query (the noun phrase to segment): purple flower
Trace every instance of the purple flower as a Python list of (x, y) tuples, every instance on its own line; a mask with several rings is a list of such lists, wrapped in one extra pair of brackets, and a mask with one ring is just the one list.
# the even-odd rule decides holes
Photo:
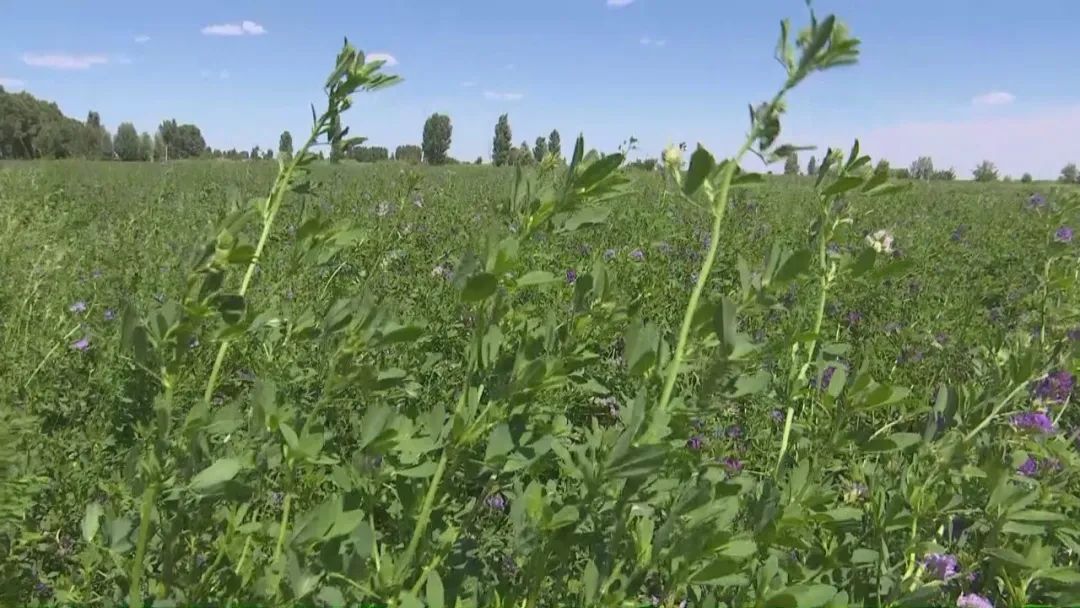
[(1029, 455), (1028, 459), (1017, 468), (1018, 473), (1026, 477), (1035, 477), (1038, 472), (1038, 461), (1033, 457)]
[(860, 312), (856, 311), (850, 311), (847, 315), (846, 319), (849, 325), (853, 327), (859, 324), (862, 320), (862, 316)]
[(1028, 206), (1031, 208), (1039, 208), (1045, 206), (1046, 200), (1044, 196), (1036, 193), (1031, 195), (1028, 200)]
[(83, 301), (80, 300), (73, 303), (69, 308), (69, 312), (76, 314), (84, 313), (87, 309), (87, 304)]
[(506, 507), (506, 499), (501, 493), (496, 493), (488, 496), (485, 500), (485, 505), (492, 510), (503, 511)]
[(606, 261), (611, 261), (616, 255), (616, 251), (613, 249), (606, 249), (603, 255), (603, 259)]
[(566, 272), (566, 280), (567, 284), (574, 284), (578, 276), (576, 270), (572, 269), (568, 269)]
[(279, 506), (283, 503), (284, 495), (282, 492), (276, 491), (270, 492), (270, 500), (273, 505)]
[(1055, 241), (1062, 243), (1070, 243), (1073, 238), (1073, 229), (1067, 226), (1061, 226), (1055, 233)]
[(938, 580), (947, 580), (954, 577), (958, 574), (958, 564), (955, 556), (948, 554), (933, 553), (924, 557), (922, 561), (922, 565), (931, 576)]
[(770, 416), (774, 422), (780, 423), (785, 421), (786, 417), (785, 413), (779, 409), (775, 409), (771, 411)]
[(38, 580), (34, 586), (34, 590), (37, 595), (41, 597), (48, 597), (52, 595), (53, 591), (52, 587), (46, 582), (42, 580)]
[(721, 461), (721, 463), (727, 470), (730, 475), (734, 475), (737, 474), (743, 470), (744, 464), (738, 459), (732, 456), (728, 456)]
[(956, 601), (957, 608), (993, 608), (993, 605), (987, 598), (973, 593), (969, 594), (965, 594), (961, 593), (958, 597)]
[(738, 425), (732, 425), (726, 429), (726, 436), (733, 439), (737, 439), (742, 437), (744, 433), (742, 427)]
[(833, 376), (835, 372), (836, 368), (832, 366), (828, 366), (824, 371), (821, 378), (821, 390), (823, 391), (828, 390), (830, 384)]
[(630, 254), (630, 258), (635, 261), (639, 262), (644, 261), (645, 257), (644, 252), (640, 249), (634, 249)]
[(1080, 327), (1071, 329), (1067, 333), (1068, 339), (1074, 342), (1080, 342)]
[(1043, 434), (1051, 434), (1055, 432), (1054, 423), (1046, 413), (1041, 411), (1031, 411), (1013, 415), (1012, 422), (1013, 426), (1020, 430), (1028, 432)]
[(830, 242), (827, 246), (827, 252), (832, 255), (839, 255), (841, 250), (838, 244), (834, 242)]
[(966, 232), (968, 227), (965, 225), (961, 225), (954, 230), (950, 237), (953, 242), (958, 242), (962, 240)]
[(90, 342), (88, 337), (84, 337), (72, 343), (71, 347), (76, 350), (83, 352), (87, 351), (90, 347)]
[(1067, 400), (1073, 390), (1075, 380), (1072, 374), (1064, 370), (1060, 370), (1049, 374), (1038, 382), (1033, 390), (1035, 398), (1050, 402), (1061, 403)]
[(104, 321), (112, 321), (116, 319), (116, 314), (114, 310), (110, 309), (106, 309), (104, 312)]
[(697, 451), (702, 449), (704, 447), (705, 443), (704, 439), (698, 435), (694, 435), (687, 440), (686, 445), (689, 449)]

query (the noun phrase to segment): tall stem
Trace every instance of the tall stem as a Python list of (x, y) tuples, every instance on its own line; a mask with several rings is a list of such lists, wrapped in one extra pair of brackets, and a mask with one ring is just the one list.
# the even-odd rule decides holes
[[(298, 153), (292, 156), (288, 164), (278, 175), (267, 199), (262, 230), (252, 259), (247, 268), (238, 293), (242, 297), (246, 294), (267, 242), (277, 214), (291, 182), (292, 177), (301, 160), (315, 141), (322, 129), (323, 122), (319, 121)], [(203, 396), (204, 403), (210, 401), (218, 380), (223, 363), (232, 340), (224, 339), (219, 347)]]
[(433, 477), (428, 488), (413, 534), (402, 558), (399, 572), (406, 573), (421, 540), (430, 522), (431, 513), (441, 480), (446, 468), (448, 460), (447, 449), (444, 448)]

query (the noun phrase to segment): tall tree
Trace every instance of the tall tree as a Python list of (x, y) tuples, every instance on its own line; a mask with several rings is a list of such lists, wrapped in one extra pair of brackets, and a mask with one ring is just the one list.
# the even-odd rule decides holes
[(507, 114), (503, 114), (499, 118), (495, 128), (495, 133), (493, 143), (492, 161), (495, 166), (502, 166), (510, 162), (510, 154), (512, 147), (512, 134)]
[(797, 153), (793, 152), (785, 159), (784, 171), (784, 175), (799, 175), (800, 167)]
[(912, 179), (923, 180), (929, 180), (933, 177), (934, 171), (932, 159), (927, 156), (922, 156), (912, 163), (910, 170), (910, 175)]
[(874, 173), (879, 174), (889, 175), (890, 171), (890, 163), (885, 159), (880, 159), (875, 168)]
[(811, 176), (816, 175), (817, 171), (817, 162), (815, 156), (811, 156), (807, 166), (807, 174)]
[(140, 135), (139, 144), (139, 160), (144, 161), (152, 161), (154, 156), (154, 143), (149, 133), (144, 132)]
[(1076, 163), (1070, 163), (1063, 167), (1058, 181), (1065, 183), (1077, 183), (1079, 174)]
[(561, 158), (561, 141), (559, 132), (557, 130), (553, 130), (548, 137), (547, 150), (557, 158)]
[(447, 163), (447, 154), (451, 143), (452, 127), (449, 116), (435, 113), (426, 120), (423, 128), (422, 143), (423, 161), (432, 165), (441, 165)]
[(286, 158), (292, 157), (293, 151), (293, 143), (291, 133), (286, 130), (280, 135), (279, 142), (279, 146), (278, 150), (280, 155)]
[(249, 157), (252, 160), (258, 160), (261, 155), (260, 151), (260, 147), (256, 145), (251, 150)]
[(998, 178), (998, 172), (994, 164), (988, 160), (984, 160), (973, 170), (973, 174), (975, 181), (982, 182), (987, 182), (996, 181)]
[(542, 161), (547, 153), (547, 140), (543, 137), (537, 137), (533, 149), (533, 156), (538, 163)]
[(411, 145), (399, 145), (395, 150), (395, 160), (417, 164), (421, 162), (423, 152), (421, 146)]
[(101, 137), (100, 146), (100, 152), (102, 160), (113, 160), (115, 156), (114, 146), (111, 135), (106, 131), (104, 131)]
[(133, 124), (129, 122), (123, 122), (118, 127), (113, 143), (114, 151), (119, 160), (129, 162), (139, 160), (139, 135)]

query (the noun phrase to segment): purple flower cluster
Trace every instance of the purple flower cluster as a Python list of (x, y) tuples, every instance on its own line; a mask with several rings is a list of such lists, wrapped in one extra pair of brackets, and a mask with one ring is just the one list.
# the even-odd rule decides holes
[(1031, 411), (1017, 414), (1013, 416), (1012, 423), (1015, 428), (1022, 431), (1039, 434), (1051, 434), (1055, 432), (1054, 424), (1046, 412), (1040, 411)]
[(568, 269), (566, 272), (566, 280), (567, 284), (574, 284), (576, 281), (578, 276), (575, 269)]
[(686, 445), (690, 450), (698, 451), (704, 448), (705, 444), (704, 438), (698, 435), (694, 435), (687, 440)]
[(736, 475), (742, 471), (745, 465), (738, 459), (733, 456), (729, 456), (723, 459), (721, 463), (731, 476)]
[(1060, 226), (1055, 233), (1055, 241), (1062, 243), (1070, 243), (1073, 238), (1073, 228), (1066, 226)]
[(1060, 461), (1052, 458), (1042, 459), (1038, 459), (1029, 455), (1027, 459), (1017, 468), (1017, 472), (1022, 476), (1031, 478), (1039, 476), (1043, 472), (1061, 470), (1062, 466)]
[(75, 302), (69, 306), (69, 312), (76, 314), (80, 314), (84, 313), (87, 309), (87, 304), (83, 301), (80, 300)]
[(603, 259), (606, 261), (611, 261), (616, 255), (616, 251), (613, 249), (606, 249), (603, 255)]
[(1067, 336), (1070, 341), (1076, 342), (1080, 342), (1080, 327), (1071, 329), (1067, 332)]
[(1044, 207), (1046, 204), (1046, 200), (1044, 196), (1036, 193), (1031, 195), (1028, 200), (1028, 206), (1033, 209), (1040, 208)]
[(957, 559), (954, 555), (934, 553), (928, 555), (923, 558), (922, 563), (928, 574), (937, 580), (948, 580), (958, 575), (958, 564)]
[(778, 409), (771, 410), (770, 416), (774, 422), (780, 423), (784, 422), (786, 418), (786, 414), (782, 410)]
[(644, 261), (645, 257), (644, 252), (640, 249), (634, 249), (629, 255), (632, 260), (639, 262)]
[(488, 496), (485, 500), (485, 505), (492, 510), (501, 511), (506, 508), (507, 502), (504, 496), (500, 493), (496, 493)]
[(1049, 374), (1038, 382), (1033, 389), (1034, 398), (1044, 401), (1057, 403), (1061, 403), (1067, 400), (1073, 391), (1075, 379), (1073, 375), (1065, 370), (1060, 370)]
[(858, 311), (852, 311), (848, 312), (846, 319), (849, 326), (854, 327), (860, 324), (862, 320), (862, 314)]
[(993, 608), (993, 605), (987, 598), (973, 593), (969, 594), (965, 594), (961, 593), (958, 597), (956, 601), (957, 608)]
[(82, 352), (86, 352), (90, 347), (90, 342), (88, 337), (84, 337), (76, 341), (71, 344), (72, 349)]

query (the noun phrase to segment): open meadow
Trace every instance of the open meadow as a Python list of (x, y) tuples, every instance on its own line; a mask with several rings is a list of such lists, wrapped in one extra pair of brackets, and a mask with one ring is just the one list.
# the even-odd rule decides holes
[[(1080, 370), (1080, 191), (1072, 163), (1059, 182), (1003, 180), (988, 160), (964, 183), (921, 156), (908, 171), (875, 162), (861, 145), (817, 150), (804, 175), (794, 146), (779, 138), (789, 92), (815, 73), (856, 63), (860, 44), (838, 20), (812, 14), (805, 29), (783, 22), (775, 56), (782, 68), (776, 95), (750, 109), (744, 144), (732, 155), (672, 144), (656, 160), (627, 162), (632, 142), (605, 154), (578, 138), (565, 156), (557, 134), (515, 147), (505, 112), (496, 123), (491, 164), (462, 164), (449, 157), (451, 118), (434, 113), (425, 124), (423, 146), (365, 147), (341, 122), (353, 99), (399, 83), (386, 52), (366, 55), (345, 41), (311, 115), (311, 135), (282, 133), (278, 151), (214, 151), (194, 125), (165, 120), (154, 138), (123, 122), (112, 139), (93, 110), (84, 122), (67, 118), (54, 103), (0, 90), (0, 540), (0, 605), (383, 605), (398, 608), (680, 607), (693, 608), (993, 607), (1080, 604), (1080, 423), (1074, 377)], [(249, 20), (204, 26), (203, 36), (263, 36), (267, 28)], [(24, 63), (87, 70), (111, 59), (35, 55)], [(751, 153), (789, 175), (750, 173)], [(484, 92), (490, 102), (520, 101), (520, 94)], [(607, 0), (605, 11), (626, 9), (634, 0)]]

